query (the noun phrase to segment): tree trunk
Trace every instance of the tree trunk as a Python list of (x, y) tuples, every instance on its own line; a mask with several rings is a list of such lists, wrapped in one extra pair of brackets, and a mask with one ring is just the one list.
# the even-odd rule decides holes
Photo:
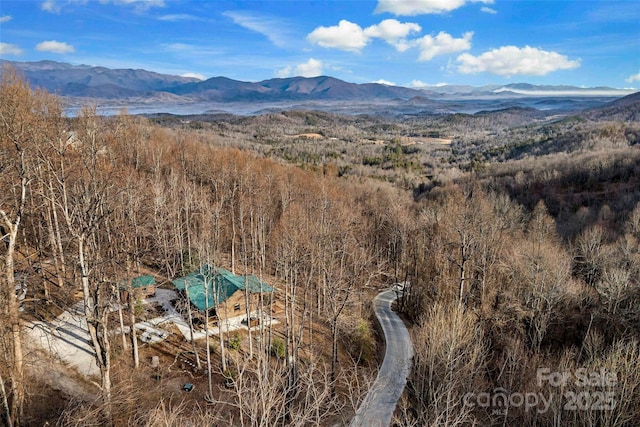
[(334, 399), (336, 395), (336, 373), (338, 357), (338, 344), (337, 318), (333, 318), (331, 326), (332, 340), (332, 348), (331, 371), (330, 379), (331, 387), (331, 398)]
[(459, 290), (459, 305), (463, 306), (464, 290), (464, 284), (466, 279), (465, 274), (466, 276), (466, 268), (465, 270), (466, 265), (466, 261), (463, 261), (460, 267), (460, 271)]
[(97, 312), (96, 306), (98, 302), (95, 298), (99, 295), (97, 288), (95, 294), (91, 292), (89, 280), (89, 269), (85, 257), (85, 241), (86, 237), (83, 233), (76, 237), (78, 241), (78, 263), (80, 268), (83, 297), (84, 310), (87, 326), (95, 354), (95, 359), (101, 375), (101, 382), (102, 394), (104, 405), (104, 413), (107, 420), (112, 423), (111, 404), (110, 360), (109, 362), (108, 332), (105, 324), (101, 325), (101, 319), (96, 316)]
[[(222, 331), (222, 324), (221, 326), (222, 321), (220, 317), (220, 313), (219, 311), (220, 307), (218, 303), (218, 298), (217, 295), (214, 299), (215, 303), (214, 304), (217, 318), (219, 343), (221, 356), (221, 361), (222, 371), (224, 374), (227, 370), (226, 356), (226, 352), (224, 343), (224, 339)], [(217, 286), (214, 290), (215, 293), (219, 292)], [(214, 285), (216, 282), (214, 278)]]
[(210, 347), (209, 326), (209, 320), (208, 289), (209, 287), (207, 282), (205, 279), (205, 343), (206, 347), (207, 367), (208, 389), (208, 396), (210, 399), (213, 398), (212, 375)]
[(14, 256), (17, 235), (20, 219), (19, 216), (13, 224), (8, 223), (9, 229), (9, 242), (5, 259), (8, 300), (8, 312), (11, 331), (13, 350), (13, 362), (11, 368), (11, 407), (10, 414), (15, 426), (19, 425), (22, 414), (24, 399), (24, 382), (23, 359), (19, 313), (19, 304), (16, 297), (15, 287)]
[(11, 412), (7, 398), (6, 390), (5, 388), (4, 381), (1, 374), (0, 375), (0, 392), (2, 396), (2, 401), (4, 409), (6, 422), (8, 427), (13, 427), (13, 422), (11, 416)]
[(105, 415), (109, 423), (112, 424), (112, 399), (111, 390), (110, 367), (110, 352), (109, 329), (107, 326), (107, 320), (108, 310), (104, 310), (100, 320), (101, 326), (99, 327), (101, 332), (100, 336), (100, 347), (102, 350), (102, 357), (104, 365), (101, 368), (101, 382), (104, 405), (105, 405)]
[(139, 369), (139, 354), (137, 338), (137, 332), (135, 326), (136, 322), (135, 311), (135, 302), (133, 292), (128, 292), (128, 299), (130, 318), (131, 328), (130, 333), (130, 337), (132, 345), (132, 355), (135, 369)]
[(245, 311), (247, 319), (248, 336), (249, 346), (249, 358), (253, 358), (252, 328), (251, 327), (251, 308), (250, 306), (251, 302), (251, 298), (248, 283), (248, 279), (245, 275), (245, 299), (246, 309)]
[[(123, 349), (126, 350), (127, 348), (127, 343), (125, 329), (124, 324), (124, 320), (122, 310), (122, 303), (121, 299), (120, 290), (118, 286), (116, 285), (118, 312), (120, 328), (120, 332), (122, 340)], [(133, 329), (133, 324), (132, 327)]]
[[(49, 189), (51, 200), (51, 210), (53, 221), (53, 225), (55, 232), (55, 243), (57, 246), (57, 252), (59, 260), (60, 268), (62, 275), (63, 279), (59, 279), (59, 284), (64, 285), (64, 279), (66, 275), (66, 268), (63, 245), (62, 244), (61, 234), (59, 221), (55, 203), (54, 190), (51, 181), (49, 181)], [(63, 186), (63, 202), (66, 203), (66, 192)]]
[(196, 361), (196, 365), (198, 369), (201, 369), (201, 364), (199, 356), (194, 338), (193, 321), (192, 316), (191, 307), (188, 289), (188, 284), (185, 280), (185, 291), (187, 308), (189, 325), (190, 335), (190, 340), (192, 345), (192, 349), (194, 353)]
[(24, 392), (24, 376), (22, 342), (19, 312), (19, 304), (16, 295), (16, 289), (14, 263), (14, 256), (18, 232), (22, 217), (22, 212), (25, 206), (26, 198), (27, 179), (24, 170), (24, 152), (21, 152), (21, 193), (17, 212), (14, 221), (11, 221), (4, 210), (0, 210), (0, 216), (9, 230), (7, 252), (5, 256), (5, 261), (8, 301), (7, 308), (11, 331), (13, 350), (13, 359), (10, 372), (11, 380), (11, 396), (10, 415), (15, 425), (18, 426), (23, 414)]

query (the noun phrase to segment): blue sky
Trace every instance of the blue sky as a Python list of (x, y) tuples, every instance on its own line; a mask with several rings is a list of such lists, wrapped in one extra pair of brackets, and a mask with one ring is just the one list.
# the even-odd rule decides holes
[(541, 84), (585, 86), (640, 87), (640, 2), (632, 0), (590, 1), (450, 0), (300, 1), (72, 0), (0, 0), (0, 58), (17, 61), (50, 60), (115, 68), (140, 68), (165, 73), (206, 77), (223, 76), (246, 81), (258, 81), (275, 77), (329, 75), (355, 83), (376, 82), (417, 87), (442, 84), (501, 84), (523, 82)]

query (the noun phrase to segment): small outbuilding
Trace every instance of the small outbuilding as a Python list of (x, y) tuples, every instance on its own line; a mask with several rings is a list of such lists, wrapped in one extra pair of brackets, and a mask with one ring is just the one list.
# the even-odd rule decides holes
[(129, 291), (130, 289), (135, 300), (144, 299), (155, 296), (156, 292), (156, 282), (154, 277), (150, 275), (142, 275), (144, 276), (139, 276), (132, 279), (130, 285), (125, 283), (121, 283), (120, 287), (121, 301), (128, 301)]

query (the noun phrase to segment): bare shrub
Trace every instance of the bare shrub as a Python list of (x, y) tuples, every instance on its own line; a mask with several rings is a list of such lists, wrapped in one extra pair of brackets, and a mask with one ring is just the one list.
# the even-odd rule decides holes
[(411, 377), (411, 386), (419, 407), (416, 409), (420, 425), (438, 426), (443, 425), (461, 425), (474, 422), (473, 406), (465, 405), (464, 394), (471, 392), (478, 392), (484, 389), (485, 384), (483, 375), (486, 368), (487, 348), (484, 341), (483, 333), (472, 313), (466, 312), (458, 305), (447, 305), (436, 304), (430, 310), (423, 324), (415, 329), (412, 338), (415, 350), (413, 375)]

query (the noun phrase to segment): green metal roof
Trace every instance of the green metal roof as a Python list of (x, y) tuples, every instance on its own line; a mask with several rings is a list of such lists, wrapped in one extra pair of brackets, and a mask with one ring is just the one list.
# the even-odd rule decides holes
[[(190, 301), (200, 310), (205, 310), (225, 301), (239, 290), (247, 289), (251, 293), (266, 292), (273, 292), (273, 288), (253, 275), (243, 276), (237, 276), (226, 270), (221, 268), (216, 268), (209, 265), (203, 265), (199, 270), (184, 277), (173, 280), (172, 283), (176, 288), (184, 292), (188, 291)], [(208, 298), (205, 297), (208, 292)]]
[(130, 282), (126, 280), (118, 282), (119, 289), (124, 290), (129, 288), (129, 284), (133, 289), (142, 288), (148, 286), (155, 285), (156, 283), (155, 278), (150, 275), (145, 275), (133, 278), (132, 278)]
[(144, 275), (132, 279), (131, 284), (133, 288), (139, 288), (157, 284), (153, 276), (149, 275)]

